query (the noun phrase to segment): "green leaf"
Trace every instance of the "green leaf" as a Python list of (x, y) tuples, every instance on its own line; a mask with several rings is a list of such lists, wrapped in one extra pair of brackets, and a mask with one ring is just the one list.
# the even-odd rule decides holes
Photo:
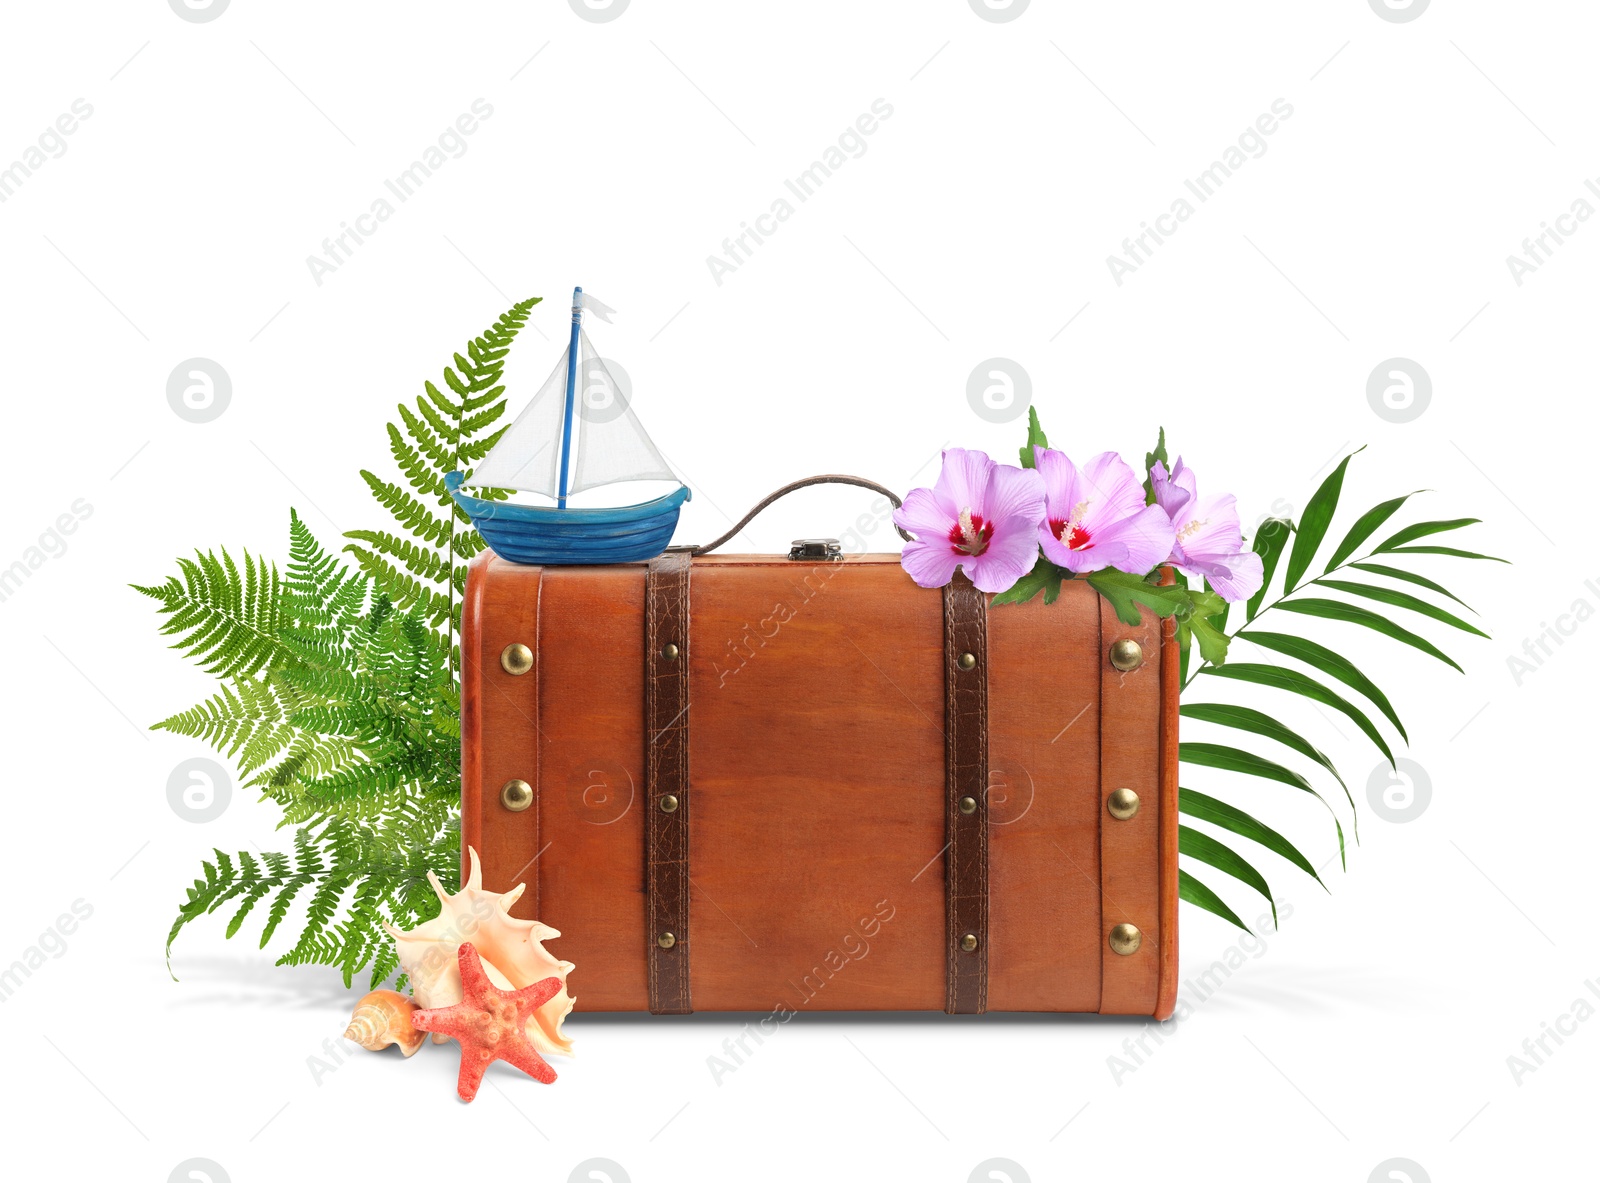
[(1409, 739), (1404, 727), (1386, 695), (1364, 674), (1345, 657), (1311, 640), (1293, 635), (1256, 631), (1252, 629), (1240, 634), (1250, 641), (1274, 652), (1304, 662), (1342, 682), (1363, 695), (1379, 709), (1409, 744)]
[(1509, 565), (1510, 561), (1506, 559), (1449, 547), (1435, 546), (1397, 546), (1384, 551), (1385, 555), (1408, 554), (1421, 554), (1498, 562)]
[(1035, 467), (1034, 447), (1048, 447), (1048, 440), (1039, 420), (1037, 409), (1030, 405), (1028, 412), (1029, 426), (1027, 442), (1019, 451), (1022, 467), (1030, 469)]
[(1158, 441), (1154, 449), (1146, 454), (1144, 467), (1145, 477), (1143, 484), (1146, 494), (1146, 505), (1154, 504), (1156, 500), (1153, 483), (1152, 471), (1158, 460), (1170, 476), (1171, 465), (1169, 459), (1166, 445), (1164, 427), (1160, 427), (1158, 435)]
[(1421, 490), (1382, 503), (1369, 510), (1357, 521), (1337, 548), (1324, 569), (1324, 573), (1331, 572), (1345, 562), (1358, 548), (1369, 537), (1411, 497)]
[[(1207, 598), (1204, 604), (1197, 600), (1196, 611), (1202, 613), (1213, 628), (1220, 632), (1226, 632), (1228, 622), (1233, 605), (1211, 589), (1210, 581), (1205, 581), (1205, 591), (1201, 594)], [(1214, 612), (1209, 608), (1213, 600), (1221, 605)]]
[[(443, 387), (426, 380), (412, 407), (398, 406), (400, 425), (387, 424), (391, 455), (405, 482), (390, 482), (363, 470), (363, 477), (377, 501), (410, 537), (383, 530), (353, 530), (345, 535), (356, 544), (345, 548), (377, 585), (403, 606), (423, 603), (441, 629), (443, 650), (450, 653), (466, 563), (484, 547), (482, 540), (449, 496), (443, 482), (446, 474), (474, 467), (503, 429), (497, 424), (506, 411), (505, 388), (501, 381), (508, 351), (539, 299), (514, 304), (442, 370)], [(479, 490), (479, 495), (498, 500), (495, 490)]]
[(168, 953), (183, 927), (207, 915), (225, 914), (224, 936), (238, 935), (251, 915), (263, 918), (262, 947), (295, 915), (299, 933), (277, 963), (337, 965), (346, 981), (367, 966), (377, 987), (400, 968), (383, 921), (411, 929), (438, 912), (429, 873), (454, 886), (458, 880), (460, 711), (458, 627), (466, 563), (483, 544), (443, 491), (443, 475), (469, 466), (488, 452), (506, 408), (501, 373), (510, 347), (533, 305), (531, 300), (514, 307), (452, 359), (454, 363), (387, 427), (390, 450), (402, 480), (362, 474), (374, 497), (399, 528), (351, 531), (350, 557), (328, 552), (291, 512), (289, 558), (284, 578), (265, 560), (205, 554), (179, 562), (180, 576), (144, 592), (160, 602), (166, 631), (224, 681), (219, 694), (157, 726), (205, 740), (237, 761), (249, 784), (282, 811), (282, 824), (296, 827), (293, 853), (215, 853), (188, 893), (168, 934)]
[(1393, 606), (1405, 608), (1473, 634), (1488, 639), (1489, 635), (1455, 615), (1420, 598), (1397, 590), (1371, 585), (1322, 578), (1313, 582), (1349, 594), (1361, 596)]
[(1279, 607), (1285, 610), (1315, 617), (1357, 624), (1400, 641), (1445, 663), (1460, 672), (1464, 672), (1456, 662), (1424, 638), (1367, 609), (1337, 601), (1318, 598), (1301, 598), (1282, 602)]
[(1377, 553), (1388, 551), (1426, 536), (1449, 531), (1480, 523), (1482, 519), (1470, 518), (1429, 521), (1414, 524), (1401, 530), (1387, 539), (1376, 548)]
[(1194, 603), (1190, 592), (1176, 584), (1163, 586), (1149, 583), (1143, 577), (1107, 568), (1089, 574), (1085, 578), (1111, 605), (1122, 623), (1138, 626), (1142, 621), (1137, 605), (1144, 605), (1163, 618), (1170, 617), (1182, 607)]
[(1353, 453), (1344, 458), (1313, 495), (1301, 516), (1285, 571), (1285, 592), (1293, 592), (1308, 569), (1327, 532), (1336, 511), (1347, 467)]
[(1342, 826), (1332, 808), (1303, 776), (1284, 766), (1249, 752), (1228, 746), (1208, 743), (1179, 743), (1180, 762), (1255, 776), (1285, 784), (1307, 793), (1321, 801), (1328, 810), (1334, 822), (1342, 852), (1344, 845)]
[(1207, 586), (1201, 590), (1189, 589), (1184, 582), (1176, 585), (1181, 592), (1185, 593), (1192, 608), (1192, 615), (1206, 620), (1217, 629), (1225, 629), (1231, 605)]
[(1193, 904), (1226, 920), (1248, 934), (1254, 935), (1251, 931), (1214, 891), (1186, 871), (1179, 869), (1179, 898)]
[(1396, 579), (1429, 589), (1454, 601), (1471, 611), (1475, 611), (1471, 606), (1439, 584), (1418, 574), (1385, 565), (1364, 562), (1350, 563), (1352, 569)]
[(1185, 703), (1180, 706), (1181, 716), (1249, 732), (1272, 740), (1318, 763), (1338, 781), (1348, 796), (1348, 788), (1331, 760), (1311, 743), (1273, 717), (1252, 708), (1229, 704)]
[(1203, 742), (1185, 742), (1179, 744), (1179, 760), (1184, 763), (1215, 768), (1270, 779), (1315, 795), (1315, 790), (1306, 778), (1284, 766), (1249, 752), (1228, 746)]
[(1253, 841), (1279, 855), (1309, 875), (1327, 890), (1326, 886), (1309, 860), (1290, 842), (1278, 832), (1242, 810), (1198, 791), (1179, 787), (1179, 808), (1180, 812), (1215, 825)]
[(1041, 552), (1033, 568), (1010, 588), (995, 595), (990, 602), (992, 607), (1025, 603), (1044, 591), (1047, 604), (1054, 602), (1058, 596), (1062, 579), (1070, 577), (1070, 573), (1063, 571), (1045, 557)]
[(1362, 711), (1324, 685), (1297, 671), (1277, 666), (1237, 662), (1226, 666), (1205, 668), (1202, 672), (1212, 675), (1290, 691), (1337, 710), (1354, 722), (1380, 750), (1393, 767), (1395, 763), (1393, 754), (1380, 731)]
[(1262, 587), (1247, 601), (1246, 621), (1254, 619), (1272, 583), (1273, 577), (1288, 540), (1294, 533), (1293, 523), (1287, 518), (1268, 518), (1259, 528), (1251, 548), (1262, 557), (1264, 571)]
[(1179, 826), (1179, 853), (1198, 860), (1225, 872), (1257, 890), (1271, 905), (1274, 927), (1278, 924), (1275, 902), (1268, 884), (1259, 871), (1235, 851), (1209, 835), (1187, 826)]
[(248, 678), (290, 657), (279, 635), (282, 587), (276, 565), (245, 552), (240, 564), (223, 548), (220, 561), (213, 553), (196, 551), (194, 560), (178, 559), (182, 579), (170, 576), (165, 584), (153, 587), (134, 585), (135, 589), (159, 602), (164, 621), (160, 633), (179, 636), (174, 646), (207, 672), (222, 678)]
[(1230, 637), (1212, 622), (1215, 618), (1201, 617), (1196, 615), (1184, 624), (1192, 634), (1203, 660), (1213, 665), (1222, 665), (1226, 660), (1230, 641)]

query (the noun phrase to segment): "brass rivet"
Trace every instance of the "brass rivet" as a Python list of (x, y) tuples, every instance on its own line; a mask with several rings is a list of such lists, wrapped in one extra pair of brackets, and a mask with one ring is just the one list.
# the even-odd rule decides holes
[(532, 804), (534, 795), (532, 787), (526, 780), (512, 779), (505, 783), (500, 794), (500, 802), (507, 811), (520, 812), (526, 810)]
[(1136, 952), (1142, 943), (1142, 933), (1135, 925), (1122, 923), (1115, 926), (1111, 931), (1109, 937), (1110, 948), (1118, 955), (1127, 956)]
[(977, 810), (978, 804), (977, 800), (973, 797), (969, 796), (963, 796), (958, 803), (958, 807), (961, 813), (967, 815), (973, 814)]
[(975, 934), (969, 933), (962, 936), (960, 943), (961, 949), (966, 952), (971, 952), (976, 950), (978, 946), (978, 939)]
[(1142, 648), (1138, 642), (1130, 639), (1124, 639), (1113, 643), (1110, 652), (1110, 664), (1120, 672), (1129, 672), (1139, 667), (1143, 661)]
[(1127, 788), (1119, 788), (1109, 795), (1107, 802), (1108, 812), (1115, 818), (1119, 820), (1127, 820), (1131, 818), (1138, 812), (1140, 805), (1140, 799), (1136, 792)]
[(500, 662), (504, 671), (514, 676), (519, 676), (527, 673), (533, 668), (533, 652), (526, 644), (514, 643), (504, 648), (501, 655)]
[(674, 643), (669, 643), (662, 648), (661, 653), (662, 658), (669, 661), (676, 660), (680, 652), (679, 647)]
[(960, 655), (957, 661), (959, 668), (963, 670), (970, 670), (974, 668), (977, 663), (976, 656), (968, 651)]
[(657, 944), (664, 949), (669, 949), (675, 946), (676, 942), (676, 938), (672, 932), (663, 932), (657, 939)]
[(679, 808), (679, 799), (674, 795), (669, 794), (662, 797), (659, 802), (659, 807), (662, 812), (671, 814)]

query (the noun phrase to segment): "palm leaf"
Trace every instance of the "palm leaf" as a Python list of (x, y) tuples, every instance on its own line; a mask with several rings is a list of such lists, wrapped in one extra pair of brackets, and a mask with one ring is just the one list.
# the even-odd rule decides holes
[(1210, 888), (1181, 868), (1178, 875), (1178, 893), (1180, 899), (1193, 904), (1226, 920), (1248, 934), (1250, 930), (1224, 901)]
[(1345, 850), (1342, 825), (1332, 807), (1303, 776), (1282, 765), (1244, 750), (1218, 744), (1186, 742), (1179, 745), (1180, 762), (1254, 776), (1284, 784), (1307, 793), (1323, 803), (1335, 825), (1341, 853)]
[(1180, 706), (1180, 715), (1249, 732), (1275, 741), (1318, 763), (1338, 781), (1348, 796), (1348, 789), (1337, 769), (1328, 757), (1308, 741), (1273, 717), (1255, 709), (1229, 704), (1185, 703)]
[(1489, 635), (1455, 615), (1418, 597), (1392, 589), (1371, 585), (1323, 578), (1313, 581), (1320, 585), (1394, 606), (1404, 608), (1450, 625), (1463, 631), (1488, 639)]
[(1379, 504), (1368, 511), (1359, 518), (1333, 553), (1324, 569), (1324, 573), (1332, 572), (1350, 558), (1365, 540), (1369, 537), (1411, 497), (1417, 494), (1413, 492)]
[(1481, 519), (1473, 518), (1461, 518), (1448, 520), (1426, 521), (1406, 527), (1382, 542), (1374, 549), (1378, 552), (1389, 551), (1414, 541), (1419, 538), (1454, 530), (1480, 523)]
[(1179, 787), (1179, 810), (1188, 815), (1207, 822), (1251, 840), (1278, 854), (1313, 878), (1326, 890), (1326, 886), (1308, 859), (1290, 842), (1278, 832), (1242, 810), (1198, 791)]
[(1287, 518), (1270, 518), (1258, 529), (1251, 548), (1262, 557), (1264, 573), (1261, 588), (1247, 601), (1246, 612), (1247, 622), (1256, 616), (1273, 581), (1273, 577), (1288, 540), (1294, 533), (1294, 526)]
[(1393, 767), (1395, 763), (1393, 754), (1381, 733), (1366, 715), (1332, 690), (1304, 674), (1282, 667), (1259, 664), (1234, 662), (1222, 667), (1208, 667), (1202, 671), (1207, 674), (1289, 691), (1339, 711), (1356, 724), (1379, 749)]
[(1275, 927), (1277, 923), (1276, 907), (1269, 884), (1257, 869), (1235, 851), (1211, 836), (1187, 826), (1179, 826), (1179, 853), (1198, 860), (1225, 872), (1258, 891), (1269, 902)]
[(1301, 598), (1285, 601), (1279, 606), (1284, 610), (1326, 619), (1357, 624), (1400, 641), (1445, 663), (1460, 672), (1464, 672), (1459, 664), (1424, 638), (1367, 609), (1337, 601), (1319, 598)]
[(1345, 456), (1313, 495), (1300, 519), (1285, 571), (1284, 587), (1286, 592), (1293, 592), (1308, 569), (1327, 532), (1335, 513), (1349, 461), (1355, 453)]
[(1475, 611), (1465, 602), (1438, 583), (1418, 574), (1390, 566), (1365, 562), (1350, 563), (1351, 569), (1382, 576), (1406, 582), (1429, 589), (1458, 603), (1470, 611)]
[(1302, 637), (1250, 629), (1241, 632), (1241, 636), (1262, 647), (1303, 662), (1335, 678), (1364, 696), (1380, 710), (1405, 740), (1409, 742), (1406, 731), (1388, 698), (1371, 680), (1346, 658), (1321, 644)]
[(1419, 554), (1461, 558), (1475, 560), (1493, 561), (1509, 565), (1509, 560), (1497, 557), (1450, 547), (1436, 546), (1396, 546), (1382, 552), (1386, 555), (1407, 554)]
[(1249, 752), (1229, 746), (1202, 742), (1184, 742), (1179, 745), (1179, 758), (1181, 762), (1241, 773), (1275, 781), (1311, 793), (1316, 792), (1306, 778), (1282, 765)]

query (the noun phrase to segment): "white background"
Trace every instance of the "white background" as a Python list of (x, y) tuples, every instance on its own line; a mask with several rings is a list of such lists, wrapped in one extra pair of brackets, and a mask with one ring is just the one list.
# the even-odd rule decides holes
[[(633, 1180), (887, 1178), (963, 1181), (986, 1158), (1009, 1158), (1031, 1178), (1365, 1179), (1382, 1160), (1412, 1158), (1432, 1180), (1576, 1177), (1592, 1117), (1600, 1022), (1588, 1021), (1519, 1085), (1505, 1062), (1600, 979), (1592, 880), (1595, 625), (1586, 623), (1519, 686), (1506, 659), (1580, 599), (1600, 608), (1593, 511), (1593, 279), (1600, 225), (1585, 224), (1518, 286), (1504, 261), (1597, 177), (1591, 5), (1438, 2), (1410, 23), (1382, 20), (1364, 0), (1316, 5), (1035, 4), (1012, 22), (984, 21), (965, 3), (635, 4), (610, 24), (582, 20), (561, 0), (440, 5), (239, 0), (205, 24), (146, 1), (7, 6), (0, 97), (0, 164), (18, 158), (80, 97), (94, 112), (0, 207), (7, 475), (0, 567), (21, 559), (77, 500), (93, 511), (0, 607), (7, 672), (8, 838), (0, 965), (19, 957), (79, 898), (94, 912), (5, 1004), (7, 1171), (164, 1180), (182, 1160), (209, 1158), (230, 1178), (566, 1178), (583, 1159), (610, 1158)], [(1493, 642), (1426, 627), (1470, 672), (1335, 627), (1326, 633), (1392, 691), (1434, 795), (1417, 821), (1385, 822), (1363, 799), (1375, 751), (1308, 712), (1292, 719), (1344, 767), (1360, 802), (1363, 841), (1324, 892), (1268, 854), (1258, 860), (1294, 916), (1120, 1083), (1107, 1064), (1142, 1024), (1086, 1018), (797, 1019), (718, 1085), (706, 1065), (741, 1021), (573, 1018), (579, 1054), (547, 1089), (498, 1068), (475, 1105), (454, 1101), (454, 1049), (354, 1057), (315, 1075), (353, 1000), (332, 971), (283, 970), (215, 916), (181, 937), (168, 978), (162, 940), (205, 851), (288, 841), (246, 794), (207, 826), (180, 819), (165, 801), (168, 773), (204, 747), (145, 727), (211, 692), (208, 680), (163, 647), (152, 604), (126, 586), (165, 578), (176, 556), (222, 545), (283, 558), (291, 504), (327, 542), (382, 519), (355, 472), (389, 465), (381, 424), (514, 299), (545, 295), (532, 325), (556, 338), (574, 282), (621, 310), (603, 345), (633, 376), (636, 409), (694, 492), (678, 537), (707, 539), (780, 481), (818, 471), (856, 471), (901, 489), (932, 480), (936, 450), (951, 441), (1011, 456), (1022, 429), (979, 419), (965, 394), (972, 367), (997, 355), (1024, 366), (1053, 442), (1079, 457), (1110, 447), (1139, 457), (1161, 423), (1207, 487), (1236, 490), (1245, 520), (1299, 510), (1337, 455), (1354, 448), (1346, 511), (1419, 487), (1422, 517), (1483, 516), (1461, 543), (1515, 559), (1511, 569), (1440, 561), (1434, 573), (1478, 609)], [(320, 285), (305, 263), (479, 97), (494, 108), (466, 147)], [(894, 112), (812, 199), (720, 285), (705, 262), (881, 97)], [(1294, 115), (1120, 287), (1105, 262), (1281, 97)], [(1335, 856), (1326, 814), (1302, 796), (1192, 770), (1186, 784), (1221, 789), (1323, 859)], [(774, 552), (798, 534), (841, 534), (869, 498), (820, 490), (764, 517), (739, 545)], [(187, 423), (167, 405), (168, 373), (196, 355), (227, 369), (233, 400), (212, 423)], [(1427, 369), (1433, 401), (1414, 422), (1390, 423), (1368, 406), (1368, 373), (1398, 355)], [(1240, 934), (1186, 906), (1183, 974), (1195, 977)], [(514, 391), (536, 385), (558, 351), (529, 327), (507, 371)], [(1249, 919), (1261, 902), (1227, 889)]]

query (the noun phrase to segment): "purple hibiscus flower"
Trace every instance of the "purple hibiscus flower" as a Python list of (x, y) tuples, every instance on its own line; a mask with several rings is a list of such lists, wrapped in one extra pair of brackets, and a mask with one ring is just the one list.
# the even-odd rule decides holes
[(1049, 560), (1079, 575), (1108, 567), (1142, 576), (1168, 557), (1173, 545), (1174, 531), (1170, 518), (1159, 506), (1146, 505), (1142, 485), (1129, 465), (1115, 452), (1100, 453), (1080, 469), (1062, 452), (1036, 446), (1034, 458), (1045, 483), (1047, 510), (1044, 521), (1037, 527), (1037, 538)]
[(1226, 494), (1200, 498), (1192, 471), (1186, 468), (1180, 456), (1170, 474), (1160, 460), (1151, 468), (1151, 479), (1157, 505), (1167, 514), (1174, 529), (1174, 541), (1169, 561), (1189, 576), (1203, 576), (1214, 590), (1227, 601), (1245, 600), (1262, 587), (1264, 566), (1260, 555), (1244, 549), (1235, 496)]
[(892, 516), (897, 525), (915, 536), (903, 549), (902, 565), (920, 587), (936, 588), (949, 584), (959, 566), (980, 591), (999, 592), (1007, 590), (1033, 567), (1037, 554), (1037, 527), (1045, 508), (1045, 487), (1039, 473), (999, 464), (982, 452), (952, 447), (944, 452), (942, 469), (932, 489), (913, 489)]

